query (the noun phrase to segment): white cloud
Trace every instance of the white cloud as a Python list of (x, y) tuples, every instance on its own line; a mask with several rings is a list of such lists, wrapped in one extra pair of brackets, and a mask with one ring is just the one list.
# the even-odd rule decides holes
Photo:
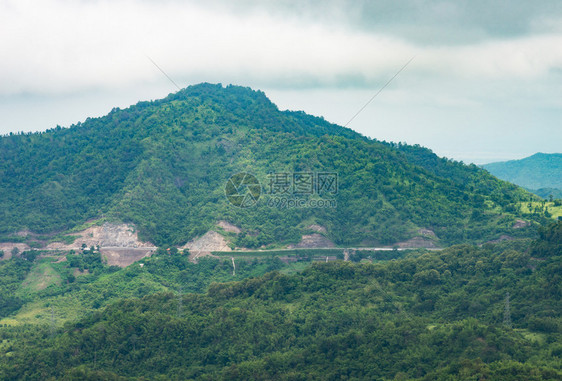
[(543, 35), (510, 40), (497, 40), (468, 46), (420, 47), (390, 35), (368, 33), (338, 26), (304, 22), (298, 19), (282, 19), (260, 11), (238, 14), (222, 12), (219, 8), (206, 8), (187, 3), (158, 3), (129, 1), (73, 2), (51, 0), (37, 3), (28, 1), (7, 2), (0, 17), (3, 31), (0, 37), (0, 49), (8, 53), (0, 65), (0, 92), (4, 95), (26, 92), (35, 93), (75, 92), (95, 88), (113, 88), (151, 80), (161, 75), (143, 55), (149, 55), (174, 78), (220, 80), (243, 83), (247, 82), (280, 87), (333, 86), (374, 86), (414, 55), (419, 56), (409, 70), (414, 74), (449, 79), (457, 77), (517, 78), (532, 78), (543, 75), (553, 68), (562, 66), (562, 35)]
[(0, 83), (3, 94), (31, 92), (79, 91), (89, 87), (118, 86), (160, 75), (143, 55), (147, 54), (176, 76), (223, 77), (241, 81), (286, 83), (291, 86), (300, 86), (301, 82), (314, 84), (333, 85), (349, 77), (359, 76), (369, 81), (383, 70), (404, 60), (412, 49), (406, 44), (388, 37), (353, 34), (320, 25), (308, 25), (277, 19), (262, 13), (239, 16), (188, 5), (123, 2), (69, 3), (54, 1), (32, 4), (24, 1), (15, 5), (12, 10), (4, 13), (1, 22), (5, 31), (0, 38), (0, 48), (10, 53), (1, 65)]
[[(149, 56), (181, 86), (206, 81), (247, 85), (271, 92), (284, 108), (303, 109), (342, 124), (413, 55), (415, 60), (354, 123), (353, 127), (370, 136), (430, 144), (423, 137), (434, 134), (451, 147), (444, 137), (455, 123), (460, 126), (450, 138), (459, 140), (458, 147), (480, 135), (466, 132), (470, 125), (481, 124), (480, 132), (526, 121), (550, 132), (560, 114), (562, 59), (562, 19), (556, 14), (536, 16), (510, 12), (504, 26), (483, 24), (476, 10), (457, 6), (440, 8), (438, 1), (421, 13), (399, 7), (389, 10), (395, 2), (361, 2), (331, 1), (326, 8), (323, 2), (305, 2), (294, 12), (287, 2), (270, 2), (263, 6), (249, 0), (239, 9), (231, 2), (203, 2), (124, 0), (109, 1), (27, 0), (10, 0), (0, 2), (0, 96), (3, 118), (0, 122), (1, 131), (20, 129), (36, 130), (108, 112), (111, 104), (123, 107), (138, 100), (165, 96), (160, 89), (176, 90), (145, 56)], [(22, 111), (26, 93), (35, 96), (36, 112), (29, 112), (35, 119), (26, 121), (21, 112), (6, 116), (13, 104), (20, 104), (15, 109)], [(92, 108), (72, 103), (81, 113), (71, 113), (63, 106), (74, 94), (76, 99), (87, 99)], [(497, 7), (486, 16), (495, 23), (501, 9)], [(434, 131), (424, 135), (411, 124)], [(45, 107), (41, 100), (49, 99), (53, 107)], [(413, 110), (415, 117), (410, 123), (408, 110)], [(537, 117), (529, 118), (521, 113), (531, 113)], [(52, 109), (49, 120), (42, 119)]]

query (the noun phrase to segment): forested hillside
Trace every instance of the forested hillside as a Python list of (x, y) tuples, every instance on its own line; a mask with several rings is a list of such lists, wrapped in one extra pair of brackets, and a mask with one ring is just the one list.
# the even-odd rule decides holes
[(562, 221), (540, 230), (540, 239), (532, 243), (514, 242), (483, 246), (459, 245), (439, 252), (427, 253), (393, 261), (355, 263), (341, 262), (315, 264), (298, 274), (286, 275), (276, 272), (235, 282), (211, 285), (206, 294), (188, 294), (181, 297), (171, 293), (163, 293), (120, 301), (77, 322), (65, 324), (63, 328), (28, 326), (0, 328), (0, 378), (35, 380), (64, 379), (160, 379), (239, 380), (260, 379), (298, 380), (363, 379), (400, 380), (410, 379), (501, 380), (559, 380), (562, 376), (560, 358), (562, 354), (561, 285)]
[[(521, 189), (496, 179), (480, 168), (440, 158), (425, 148), (370, 140), (352, 131), (301, 112), (280, 112), (263, 93), (242, 87), (201, 84), (185, 89), (164, 99), (139, 103), (126, 109), (115, 109), (106, 116), (90, 119), (67, 128), (58, 127), (45, 133), (17, 134), (0, 138), (0, 240), (25, 240), (26, 232), (47, 235), (66, 231), (92, 219), (132, 222), (138, 227), (141, 238), (160, 246), (181, 244), (206, 232), (220, 219), (243, 228), (233, 244), (247, 247), (298, 242), (311, 223), (326, 227), (328, 238), (339, 245), (389, 245), (414, 237), (421, 228), (434, 232), (441, 245), (464, 242), (484, 242), (506, 235), (513, 237), (532, 235), (533, 228), (513, 228), (516, 218), (543, 220), (541, 215), (523, 216), (518, 206), (533, 197)], [(272, 176), (306, 174), (318, 181), (321, 174), (337, 177), (337, 186), (324, 193), (317, 191), (297, 195), (293, 192), (285, 196), (291, 201), (320, 201), (330, 207), (292, 207), (286, 203), (273, 203)], [(225, 186), (230, 177), (241, 172), (253, 174), (261, 185), (261, 197), (253, 207), (241, 208), (234, 205), (225, 197)]]
[(238, 280), (253, 276), (259, 276), (274, 270), (293, 271), (294, 265), (283, 264), (278, 258), (260, 258), (260, 260), (245, 260), (237, 259), (235, 275), (230, 258), (223, 260), (216, 258), (200, 258), (197, 264), (189, 261), (188, 254), (175, 250), (168, 251), (160, 249), (150, 257), (123, 269), (118, 267), (105, 265), (99, 252), (86, 249), (78, 253), (66, 255), (66, 260), (61, 256), (43, 256), (46, 252), (27, 251), (9, 260), (0, 261), (0, 325), (20, 326), (24, 324), (54, 324), (58, 326), (65, 322), (75, 320), (106, 306), (122, 298), (147, 296), (158, 292), (197, 293), (205, 292), (211, 283)]

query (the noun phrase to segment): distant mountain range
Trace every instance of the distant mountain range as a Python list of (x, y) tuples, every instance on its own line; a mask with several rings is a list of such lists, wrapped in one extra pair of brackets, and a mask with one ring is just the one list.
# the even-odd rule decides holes
[(514, 160), (503, 162), (499, 162), (483, 165), (483, 167), (496, 177), (513, 183), (523, 187), (544, 198), (548, 198), (551, 195), (556, 198), (562, 198), (562, 153), (556, 153), (550, 154), (542, 153), (538, 153), (520, 160)]
[(86, 221), (99, 220), (119, 221), (136, 224), (140, 238), (159, 246), (180, 245), (214, 228), (219, 220), (239, 226), (240, 232), (226, 234), (234, 246), (250, 248), (298, 243), (315, 225), (335, 245), (391, 245), (414, 238), (427, 238), (442, 244), (465, 242), (484, 242), (505, 235), (522, 236), (527, 229), (514, 228), (517, 219), (526, 218), (520, 214), (517, 204), (530, 196), (523, 189), (499, 180), (480, 168), (440, 158), (426, 148), (371, 140), (351, 130), (301, 112), (281, 111), (261, 92), (247, 88), (204, 83), (187, 88), (160, 100), (139, 103), (126, 109), (114, 109), (107, 116), (90, 119), (67, 128), (58, 127), (43, 133), (12, 134), (0, 138), (0, 236), (1, 240), (20, 239), (28, 232), (50, 235), (80, 228)]

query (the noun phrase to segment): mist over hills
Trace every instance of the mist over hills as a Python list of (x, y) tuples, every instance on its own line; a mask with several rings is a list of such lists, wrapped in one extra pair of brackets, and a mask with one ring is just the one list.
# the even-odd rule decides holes
[[(241, 227), (242, 233), (232, 239), (236, 246), (252, 247), (298, 242), (312, 223), (326, 228), (326, 236), (338, 245), (390, 245), (419, 235), (420, 229), (430, 230), (441, 244), (488, 241), (506, 233), (512, 236), (530, 235), (526, 228), (514, 228), (515, 219), (521, 218), (517, 203), (529, 200), (530, 195), (520, 188), (497, 179), (478, 167), (439, 158), (426, 148), (371, 140), (351, 130), (301, 112), (281, 111), (261, 92), (242, 87), (203, 83), (187, 88), (160, 100), (140, 102), (126, 109), (114, 109), (107, 116), (90, 119), (67, 128), (58, 127), (43, 133), (13, 134), (0, 138), (0, 210), (2, 214), (0, 233), (6, 239), (21, 231), (50, 234), (75, 228), (87, 221), (97, 219), (131, 222), (138, 227), (140, 237), (157, 245), (179, 245), (206, 232), (220, 219)], [(249, 207), (238, 207), (224, 195), (228, 179), (239, 173), (249, 173), (259, 182), (260, 198)], [(308, 176), (318, 186), (320, 174), (332, 174), (338, 185), (324, 194), (312, 187), (310, 192), (296, 192), (293, 182), (284, 194), (276, 193), (271, 179), (278, 175), (287, 176), (287, 181)], [(320, 199), (325, 207), (313, 207)], [(288, 203), (274, 203), (284, 198)]]

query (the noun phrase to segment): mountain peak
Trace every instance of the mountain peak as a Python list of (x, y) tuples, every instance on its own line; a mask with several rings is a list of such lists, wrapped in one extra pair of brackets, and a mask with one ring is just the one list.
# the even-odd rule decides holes
[(181, 100), (187, 98), (199, 98), (202, 102), (209, 101), (223, 101), (226, 99), (234, 100), (235, 99), (239, 102), (244, 100), (258, 102), (263, 105), (267, 104), (276, 108), (276, 107), (262, 91), (258, 90), (251, 89), (253, 88), (230, 84), (224, 87), (221, 83), (215, 83), (202, 82), (202, 83), (191, 85), (176, 92), (163, 99), (163, 101)]

